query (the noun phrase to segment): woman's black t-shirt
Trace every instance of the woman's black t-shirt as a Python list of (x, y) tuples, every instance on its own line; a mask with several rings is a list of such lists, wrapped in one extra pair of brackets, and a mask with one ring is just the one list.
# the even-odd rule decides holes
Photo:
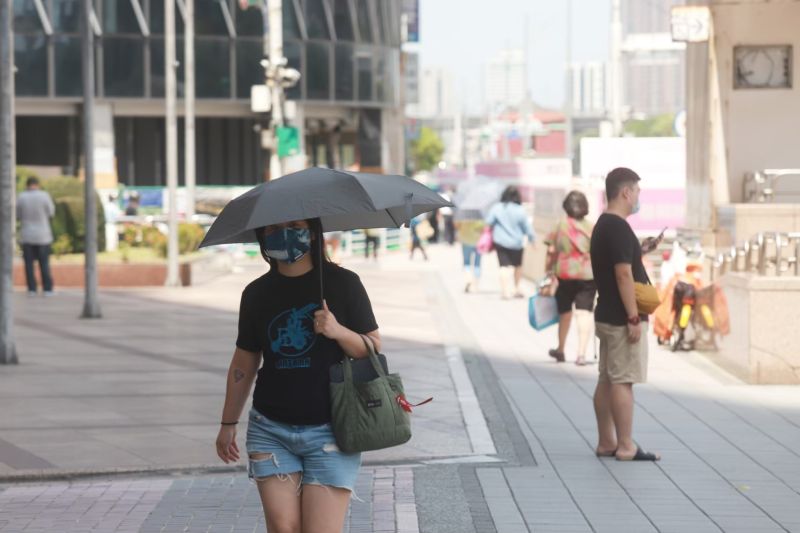
[[(318, 269), (296, 277), (287, 277), (274, 270), (253, 281), (243, 290), (240, 308), (237, 347), (247, 351), (262, 353), (263, 363), (258, 373), (253, 400), (253, 407), (268, 418), (288, 424), (313, 425), (328, 423), (331, 419), (329, 391), (329, 367), (343, 360), (344, 352), (336, 341), (314, 333), (314, 312), (320, 309)], [(340, 324), (358, 333), (368, 333), (378, 328), (368, 296), (359, 278), (355, 273), (327, 262), (324, 267), (324, 287), (327, 306)]]
[[(614, 265), (624, 263), (631, 264), (634, 282), (648, 283), (648, 277), (642, 261), (642, 253), (641, 246), (634, 232), (626, 220), (614, 214), (604, 213), (597, 220), (591, 238), (590, 251), (593, 274), (598, 293), (598, 302), (595, 311), (595, 321), (602, 323), (620, 326), (626, 325), (628, 316), (621, 298), (616, 278)], [(640, 315), (641, 319), (647, 321), (647, 315)]]

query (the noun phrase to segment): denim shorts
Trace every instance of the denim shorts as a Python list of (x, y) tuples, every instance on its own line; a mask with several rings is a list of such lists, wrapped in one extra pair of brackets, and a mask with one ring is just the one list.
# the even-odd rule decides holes
[[(270, 476), (290, 474), (300, 472), (302, 477), (302, 484), (313, 484), (347, 489), (353, 491), (361, 463), (361, 453), (346, 454), (338, 449), (330, 424), (316, 425), (290, 425), (270, 420), (255, 409), (250, 409), (246, 443), (249, 460), (249, 477), (256, 480)], [(267, 458), (249, 458), (254, 454), (272, 454)]]

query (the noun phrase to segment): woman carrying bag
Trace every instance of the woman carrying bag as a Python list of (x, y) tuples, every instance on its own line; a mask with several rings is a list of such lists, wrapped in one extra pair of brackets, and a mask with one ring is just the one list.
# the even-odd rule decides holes
[[(376, 350), (380, 350), (380, 336), (369, 298), (358, 276), (311, 251), (324, 246), (319, 218), (272, 225), (255, 230), (264, 259), (270, 264), (269, 272), (249, 284), (242, 293), (236, 349), (228, 372), (226, 395), (216, 447), (219, 457), (226, 463), (238, 461), (240, 454), (236, 439), (236, 428), (254, 381), (253, 408), (249, 411), (246, 447), (249, 459), (249, 476), (257, 482), (269, 533), (312, 531), (316, 533), (341, 532), (350, 498), (361, 464), (361, 453), (345, 453), (339, 450), (331, 427), (330, 368), (347, 356), (358, 360), (371, 354), (363, 336), (369, 338)], [(325, 289), (324, 300), (320, 305), (320, 268)]]
[(558, 348), (549, 350), (549, 355), (559, 362), (565, 362), (565, 346), (573, 314), (573, 306), (578, 329), (579, 342), (576, 365), (586, 365), (585, 353), (592, 330), (593, 319), (592, 315), (596, 291), (591, 267), (590, 244), (593, 226), (586, 218), (589, 210), (586, 196), (578, 191), (571, 191), (566, 197), (562, 205), (567, 217), (558, 222), (546, 239), (548, 247), (546, 270), (557, 285), (554, 294), (559, 315), (559, 339)]

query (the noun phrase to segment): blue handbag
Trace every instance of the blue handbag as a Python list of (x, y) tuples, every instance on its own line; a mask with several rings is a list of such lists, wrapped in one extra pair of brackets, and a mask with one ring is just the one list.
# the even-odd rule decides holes
[(532, 327), (538, 331), (540, 331), (554, 324), (558, 323), (559, 317), (555, 297), (551, 296), (544, 296), (538, 293), (530, 297), (528, 313), (529, 315), (529, 322)]

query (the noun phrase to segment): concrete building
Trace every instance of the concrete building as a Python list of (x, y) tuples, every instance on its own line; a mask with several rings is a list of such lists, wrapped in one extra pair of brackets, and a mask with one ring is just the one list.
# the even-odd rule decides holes
[(684, 44), (672, 42), (670, 31), (670, 10), (673, 5), (684, 4), (679, 0), (622, 0), (622, 56), (621, 60), (622, 78), (622, 104), (629, 116), (643, 115), (650, 116), (666, 113), (677, 113), (685, 108), (685, 87)]
[(603, 62), (576, 63), (570, 66), (572, 110), (574, 115), (583, 116), (605, 116), (610, 106), (608, 99), (609, 91), (608, 65)]
[[(288, 91), (287, 98), (297, 104), (292, 123), (301, 128), (301, 154), (286, 164), (288, 171), (310, 164), (350, 166), (393, 172), (403, 171), (403, 113), (400, 98), (400, 0), (283, 0), (284, 52), (290, 65), (303, 73), (300, 83)], [(161, 186), (165, 183), (164, 110), (164, 0), (96, 0), (97, 70), (97, 123), (98, 174), (107, 174), (124, 185)], [(257, 7), (242, 9), (236, 0), (195, 0), (197, 185), (244, 185), (258, 183), (267, 177), (269, 153), (260, 146), (259, 126), (266, 125), (266, 116), (250, 111), (250, 87), (264, 82), (262, 13)], [(16, 69), (17, 164), (54, 167), (64, 174), (80, 174), (81, 39), (79, 33), (80, 0), (14, 0), (14, 37)], [(177, 47), (179, 63), (183, 54), (183, 14), (177, 9)], [(178, 110), (182, 113), (183, 71), (178, 69)], [(183, 172), (183, 141), (179, 138), (180, 176)]]
[(489, 63), (486, 70), (486, 102), (491, 112), (511, 106), (517, 106), (525, 101), (528, 95), (526, 58), (523, 49), (509, 49), (500, 51)]
[(419, 101), (414, 110), (408, 112), (414, 117), (424, 119), (432, 119), (448, 117), (453, 117), (457, 112), (457, 100), (454, 88), (454, 78), (451, 72), (443, 67), (425, 67), (420, 71), (419, 86)]

